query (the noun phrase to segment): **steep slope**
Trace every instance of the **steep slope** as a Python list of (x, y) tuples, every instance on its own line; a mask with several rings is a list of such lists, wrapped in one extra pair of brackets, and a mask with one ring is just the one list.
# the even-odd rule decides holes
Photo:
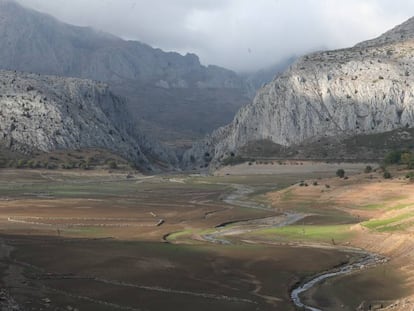
[[(244, 81), (233, 72), (216, 66), (202, 66), (197, 56), (193, 54), (181, 55), (177, 53), (168, 53), (136, 41), (126, 41), (111, 35), (88, 28), (67, 25), (49, 16), (23, 7), (11, 0), (0, 0), (0, 68), (5, 69), (91, 79), (108, 82), (115, 91), (127, 97), (129, 110), (136, 120), (143, 119), (150, 122), (148, 127), (149, 131), (161, 128), (168, 132), (186, 133), (190, 139), (199, 136), (231, 121), (236, 111), (250, 100), (247, 95), (249, 89)], [(168, 136), (164, 134), (161, 138)]]
[[(343, 140), (355, 136), (377, 134), (414, 126), (414, 39), (414, 23), (412, 19), (375, 40), (360, 44), (352, 48), (310, 54), (300, 59), (283, 74), (260, 90), (252, 103), (239, 111), (231, 124), (215, 132), (203, 142), (197, 144), (185, 156), (186, 167), (204, 166), (212, 160), (215, 164), (228, 157), (238, 157), (242, 148), (250, 144), (264, 142), (279, 146), (279, 151), (289, 148), (315, 144), (324, 140), (329, 144), (339, 146)], [(337, 154), (330, 157), (341, 157)]]
[(89, 80), (51, 76), (42, 76), (35, 74), (25, 74), (7, 71), (0, 71), (0, 145), (4, 148), (26, 154), (39, 150), (45, 152), (63, 149), (99, 148), (110, 150), (137, 164), (141, 168), (145, 170), (154, 169), (154, 160), (164, 162), (166, 166), (174, 163), (176, 159), (160, 146), (151, 142), (138, 132), (125, 110), (125, 101), (117, 97), (110, 92), (107, 85)]
[(263, 87), (265, 84), (270, 82), (276, 77), (288, 69), (290, 65), (294, 63), (297, 58), (296, 56), (292, 56), (285, 59), (271, 66), (262, 69), (255, 72), (247, 73), (243, 74), (243, 76), (251, 88), (252, 92), (254, 92), (254, 96), (257, 90)]

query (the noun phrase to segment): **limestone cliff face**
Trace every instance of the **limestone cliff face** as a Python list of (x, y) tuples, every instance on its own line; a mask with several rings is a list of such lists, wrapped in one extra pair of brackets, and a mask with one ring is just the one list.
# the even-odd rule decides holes
[(387, 132), (395, 129), (414, 126), (414, 20), (412, 19), (380, 37), (348, 49), (320, 52), (305, 56), (292, 65), (285, 73), (267, 85), (258, 92), (253, 102), (239, 111), (231, 124), (218, 130), (201, 142), (197, 144), (184, 157), (185, 166), (203, 166), (211, 160), (217, 164), (221, 159), (237, 154), (240, 148), (253, 141), (267, 140), (282, 146), (292, 146), (326, 137), (344, 138), (351, 136)]
[(28, 153), (38, 150), (47, 151), (62, 149), (102, 148), (112, 151), (136, 163), (143, 169), (153, 169), (152, 161), (154, 154), (159, 153), (156, 158), (169, 164), (174, 164), (175, 158), (157, 144), (152, 144), (139, 133), (125, 111), (125, 102), (111, 93), (106, 85), (88, 80), (50, 76), (44, 76), (6, 71), (0, 71), (0, 143), (6, 147), (19, 152)]

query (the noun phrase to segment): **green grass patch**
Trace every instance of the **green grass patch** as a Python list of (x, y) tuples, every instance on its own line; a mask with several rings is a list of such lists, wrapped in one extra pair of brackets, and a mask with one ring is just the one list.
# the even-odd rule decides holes
[(410, 204), (400, 204), (389, 208), (388, 210), (400, 210), (405, 208), (410, 207), (414, 205), (413, 203), (408, 203)]
[(292, 226), (272, 228), (260, 230), (256, 231), (251, 234), (254, 236), (261, 236), (267, 238), (271, 238), (277, 240), (313, 241), (324, 242), (332, 243), (332, 239), (336, 242), (340, 242), (350, 238), (352, 234), (350, 231), (350, 225), (324, 225), (320, 226), (316, 225), (292, 225)]
[(168, 236), (167, 240), (170, 241), (174, 241), (180, 238), (182, 238), (191, 235), (193, 232), (193, 230), (189, 229), (187, 230), (185, 230), (173, 233)]
[(400, 222), (404, 220), (409, 218), (414, 217), (414, 213), (404, 213), (406, 214), (399, 215), (395, 217), (384, 219), (375, 219), (367, 221), (362, 223), (363, 226), (369, 229), (378, 231), (382, 232), (398, 230), (399, 226), (397, 225), (392, 225), (395, 223)]
[(382, 209), (386, 207), (386, 204), (382, 203), (378, 203), (380, 204), (370, 204), (362, 206), (359, 206), (358, 209), (367, 210), (373, 210)]
[(400, 223), (392, 225), (392, 224), (388, 226), (384, 227), (378, 229), (379, 232), (390, 232), (399, 231), (403, 231), (414, 226), (414, 221), (410, 221), (408, 222)]
[(404, 198), (405, 197), (401, 196), (400, 197), (396, 197), (384, 200), (383, 202), (379, 203), (365, 205), (361, 206), (357, 206), (356, 209), (367, 210), (377, 210), (381, 209), (394, 210), (402, 209), (409, 206), (414, 205), (412, 204), (400, 204), (390, 207), (388, 206), (392, 205), (393, 201), (404, 199)]
[(108, 236), (107, 230), (103, 228), (99, 227), (90, 226), (88, 227), (81, 227), (71, 228), (61, 229), (62, 234), (66, 234), (65, 233), (73, 235), (78, 235), (84, 237), (101, 237)]

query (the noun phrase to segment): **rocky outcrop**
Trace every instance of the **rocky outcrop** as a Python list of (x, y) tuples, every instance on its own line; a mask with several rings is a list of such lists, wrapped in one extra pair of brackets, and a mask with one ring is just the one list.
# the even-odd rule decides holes
[(151, 170), (155, 168), (154, 161), (162, 162), (167, 167), (176, 163), (175, 156), (159, 145), (152, 142), (139, 133), (125, 110), (125, 101), (110, 92), (107, 85), (89, 80), (51, 76), (44, 76), (6, 71), (0, 71), (0, 144), (11, 150), (26, 154), (36, 151), (50, 151), (64, 149), (103, 148), (111, 151), (135, 163), (144, 170)]
[(352, 136), (382, 133), (401, 128), (408, 128), (414, 126), (414, 20), (412, 19), (380, 37), (347, 49), (314, 53), (301, 58), (283, 74), (260, 90), (252, 103), (239, 111), (231, 124), (218, 130), (201, 142), (197, 144), (184, 156), (184, 166), (189, 167), (205, 166), (212, 160), (215, 166), (223, 159), (236, 156), (242, 147), (254, 141), (269, 141), (279, 146), (290, 147), (306, 143), (310, 144), (324, 138), (333, 137), (339, 141)]

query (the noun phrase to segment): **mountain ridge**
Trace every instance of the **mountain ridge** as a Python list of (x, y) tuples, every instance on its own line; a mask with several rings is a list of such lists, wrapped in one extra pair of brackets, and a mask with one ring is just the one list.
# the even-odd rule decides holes
[[(406, 30), (413, 20), (411, 19), (376, 39), (359, 44), (351, 48), (313, 53), (302, 57), (281, 75), (259, 91), (252, 103), (240, 109), (232, 123), (216, 131), (204, 140), (196, 144), (184, 157), (184, 166), (191, 167), (217, 166), (228, 158), (237, 157), (243, 147), (252, 142), (267, 141), (285, 147), (299, 146), (304, 143), (311, 144), (325, 137), (337, 137), (339, 145), (341, 140), (352, 136), (376, 134), (414, 126), (414, 65), (412, 61), (414, 54), (414, 42), (411, 38), (414, 34)], [(406, 35), (386, 42), (383, 40), (393, 34), (400, 33), (401, 28)]]
[[(203, 66), (197, 55), (189, 53), (183, 56), (175, 52), (165, 52), (160, 49), (155, 49), (142, 42), (126, 40), (86, 27), (73, 26), (59, 21), (53, 17), (22, 6), (14, 1), (1, 1), (0, 7), (0, 69), (13, 70), (43, 74), (91, 79), (108, 83), (113, 91), (127, 98), (128, 110), (137, 123), (144, 119), (147, 126), (146, 133), (156, 133), (162, 129), (167, 135), (157, 135), (162, 140), (171, 132), (188, 134), (189, 139), (193, 139), (231, 121), (236, 111), (251, 100), (256, 91), (234, 72), (214, 65)], [(206, 123), (206, 115), (210, 121)]]

